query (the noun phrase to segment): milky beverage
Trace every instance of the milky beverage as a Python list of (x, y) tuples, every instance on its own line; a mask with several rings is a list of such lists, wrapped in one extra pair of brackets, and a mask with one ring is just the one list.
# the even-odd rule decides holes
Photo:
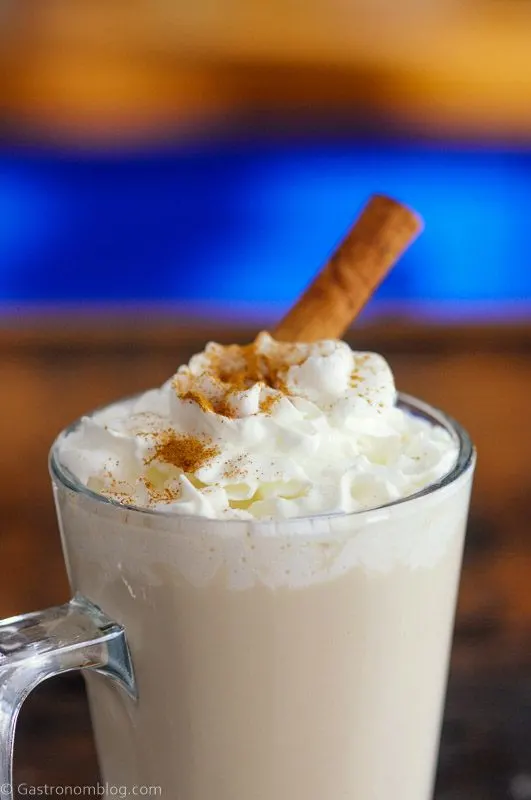
[(89, 698), (103, 780), (115, 786), (161, 786), (163, 798), (190, 800), (428, 800), (431, 792), (473, 464), (465, 435), (415, 401), (397, 402), (392, 373), (380, 355), (353, 352), (344, 342), (325, 341), (310, 345), (284, 345), (263, 334), (248, 348), (209, 346), (161, 388), (95, 413), (59, 439), (55, 453), (68, 479), (55, 487), (72, 585), (126, 626), (140, 697), (134, 702), (99, 675), (87, 674)]

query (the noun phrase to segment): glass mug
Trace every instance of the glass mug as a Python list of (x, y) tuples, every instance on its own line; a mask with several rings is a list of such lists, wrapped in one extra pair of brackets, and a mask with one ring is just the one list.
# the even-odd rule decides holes
[(465, 431), (446, 415), (411, 397), (400, 395), (399, 406), (448, 430), (458, 445), (457, 465), (442, 480), (410, 497), (369, 511), (274, 521), (213, 520), (123, 506), (89, 490), (60, 464), (60, 442), (77, 424), (59, 436), (51, 451), (50, 467), (66, 563), (74, 598), (67, 604), (0, 622), (0, 784), (11, 784), (15, 722), (21, 705), (30, 691), (45, 678), (77, 668), (84, 671), (102, 778), (109, 787), (157, 786), (171, 800), (326, 800), (351, 796), (376, 800), (428, 800), (432, 791), (466, 521), (476, 453)]

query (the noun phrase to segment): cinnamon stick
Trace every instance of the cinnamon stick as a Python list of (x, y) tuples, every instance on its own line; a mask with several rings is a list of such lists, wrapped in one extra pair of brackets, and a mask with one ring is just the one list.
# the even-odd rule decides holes
[(388, 196), (372, 195), (354, 225), (318, 275), (287, 314), (273, 331), (273, 336), (280, 341), (312, 342), (320, 339), (341, 338), (353, 320), (366, 303), (389, 270), (422, 230), (423, 224), (419, 216), (406, 206)]

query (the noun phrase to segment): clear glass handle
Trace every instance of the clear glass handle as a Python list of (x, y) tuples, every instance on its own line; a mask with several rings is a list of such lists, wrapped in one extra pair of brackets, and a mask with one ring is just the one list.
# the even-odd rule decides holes
[(130, 697), (136, 698), (136, 688), (130, 655), (123, 627), (109, 618), (98, 608), (82, 596), (77, 595), (66, 604), (0, 621), (0, 784), (1, 800), (12, 800), (12, 772), (15, 725), (22, 704), (30, 692), (42, 681), (63, 672), (80, 669), (92, 669), (114, 679)]

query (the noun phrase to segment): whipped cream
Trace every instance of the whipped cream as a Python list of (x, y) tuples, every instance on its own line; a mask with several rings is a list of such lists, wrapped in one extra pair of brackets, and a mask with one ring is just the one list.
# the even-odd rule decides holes
[(87, 487), (123, 504), (212, 518), (274, 519), (356, 511), (377, 507), (413, 494), (444, 476), (456, 464), (457, 446), (447, 431), (398, 409), (393, 374), (384, 358), (374, 353), (352, 351), (344, 341), (326, 340), (311, 344), (287, 344), (275, 341), (268, 333), (262, 333), (247, 347), (211, 343), (162, 386), (137, 398), (117, 403), (81, 420), (76, 429), (62, 438), (59, 454), (61, 462)]

